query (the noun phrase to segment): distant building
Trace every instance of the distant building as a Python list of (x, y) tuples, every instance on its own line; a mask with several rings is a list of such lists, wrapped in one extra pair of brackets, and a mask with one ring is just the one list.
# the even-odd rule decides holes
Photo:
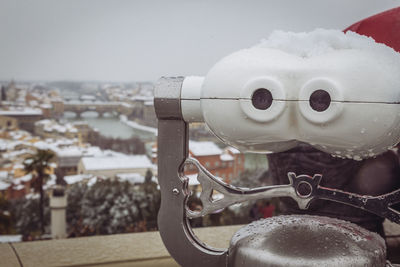
[[(204, 167), (214, 175), (221, 178), (225, 181), (229, 183), (234, 178), (239, 176), (244, 170), (244, 166), (245, 160), (244, 155), (238, 150), (234, 148), (230, 147), (223, 149), (219, 148), (214, 142), (208, 141), (189, 141), (189, 156), (194, 158), (198, 160)], [(192, 167), (192, 169), (189, 164), (189, 168), (185, 172), (186, 175), (191, 175), (197, 173), (197, 169)], [(157, 148), (153, 146), (152, 152), (152, 156), (153, 162), (157, 162)]]
[(0, 114), (0, 129), (7, 130), (14, 130), (18, 128), (18, 123), (17, 119), (12, 117), (6, 116), (1, 116)]
[(0, 91), (1, 89), (0, 96), (0, 106), (2, 101), (7, 101), (6, 94), (6, 87), (3, 85), (2, 84)]
[(118, 174), (129, 173), (137, 173), (143, 176), (145, 176), (147, 169), (153, 170), (154, 166), (153, 165), (146, 155), (131, 155), (127, 156), (113, 156), (109, 157), (105, 156), (97, 157), (83, 157), (80, 161), (78, 165), (78, 174), (89, 174), (108, 177), (114, 177)]
[(52, 98), (54, 99), (51, 99), (52, 111), (52, 117), (59, 118), (63, 116), (64, 110), (64, 102), (60, 99), (56, 98)]
[[(214, 142), (206, 141), (199, 142), (195, 141), (189, 141), (189, 155), (194, 158), (195, 158), (214, 175), (223, 179), (224, 181), (229, 182), (235, 177), (239, 176), (244, 170), (244, 155), (237, 150), (233, 148), (229, 148), (224, 150), (220, 149)], [(188, 170), (187, 174), (196, 173), (197, 170)]]
[(85, 101), (92, 102), (96, 101), (96, 96), (92, 95), (82, 95), (78, 98), (82, 101)]
[(19, 90), (16, 86), (16, 83), (13, 81), (11, 81), (5, 89), (5, 99), (12, 102), (17, 100), (18, 96)]
[(74, 175), (78, 173), (78, 169), (77, 167), (82, 157), (82, 153), (78, 151), (73, 151), (69, 152), (69, 154), (66, 150), (65, 152), (60, 152), (56, 153), (56, 160), (58, 168), (57, 172), (62, 176), (67, 175)]
[(11, 184), (8, 178), (8, 174), (9, 175), (7, 171), (0, 171), (0, 194), (6, 197), (7, 198), (9, 197), (8, 192), (8, 191), (11, 186)]
[(86, 122), (77, 122), (61, 124), (53, 120), (44, 119), (46, 120), (40, 120), (35, 123), (34, 133), (44, 138), (54, 138), (56, 139), (62, 137), (70, 139), (78, 139), (85, 144), (87, 142), (92, 143), (96, 142), (99, 136), (99, 133), (91, 128)]
[[(152, 120), (156, 119), (153, 104), (153, 96), (145, 96), (137, 95), (139, 96), (134, 96), (129, 99), (129, 105), (130, 103), (133, 107), (133, 111), (130, 117), (134, 119), (138, 119), (142, 121), (144, 121), (146, 116), (147, 117), (151, 116), (151, 112), (153, 112), (154, 114), (154, 118), (152, 118)], [(152, 108), (152, 111), (147, 110)], [(147, 113), (145, 116), (145, 111)]]
[(41, 96), (35, 93), (29, 92), (27, 92), (26, 96), (25, 94), (25, 99), (26, 103), (31, 103), (31, 102), (35, 103), (39, 103), (41, 99)]
[(151, 100), (152, 101), (148, 101), (144, 102), (143, 109), (143, 123), (148, 126), (158, 127), (157, 126), (157, 118), (155, 112), (154, 106), (154, 102)]
[(78, 165), (82, 157), (89, 157), (102, 156), (104, 155), (100, 148), (96, 147), (88, 147), (88, 148), (76, 146), (68, 146), (66, 147), (61, 147), (51, 148), (51, 150), (55, 152), (56, 156), (56, 161), (58, 168), (57, 173), (62, 176), (67, 175), (73, 175), (78, 174)]
[(34, 123), (42, 119), (43, 115), (42, 110), (38, 109), (26, 108), (17, 108), (11, 107), (8, 109), (1, 109), (0, 112), (0, 116), (5, 116), (16, 119), (18, 123), (18, 128), (21, 129), (31, 132), (35, 131), (34, 130)]
[(86, 122), (80, 121), (82, 122), (74, 122), (73, 125), (78, 131), (79, 136), (77, 137), (79, 138), (81, 142), (90, 143), (92, 144), (97, 142), (100, 136), (99, 132), (91, 127), (90, 127), (88, 123)]
[(41, 120), (36, 122), (35, 124), (34, 131), (35, 134), (40, 136), (44, 138), (55, 138), (64, 137), (69, 139), (73, 139), (78, 138), (78, 130), (73, 124), (69, 123), (67, 123), (63, 125), (56, 122), (56, 121), (45, 119), (46, 120)]
[(47, 103), (42, 103), (44, 104), (40, 104), (39, 107), (42, 111), (43, 118), (51, 118), (52, 116), (52, 111), (53, 107), (52, 105)]

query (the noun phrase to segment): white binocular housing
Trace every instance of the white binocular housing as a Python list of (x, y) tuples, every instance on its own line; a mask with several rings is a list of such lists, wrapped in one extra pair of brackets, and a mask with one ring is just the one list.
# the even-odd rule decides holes
[(318, 149), (339, 157), (359, 160), (377, 155), (396, 145), (400, 138), (400, 54), (385, 45), (376, 43), (373, 39), (361, 36), (351, 32), (346, 34), (336, 31), (317, 30), (309, 34), (276, 33), (268, 40), (258, 46), (236, 52), (219, 61), (208, 73), (205, 77), (186, 77), (183, 83), (181, 93), (181, 111), (186, 122), (205, 122), (214, 134), (226, 143), (243, 151), (262, 152), (280, 152), (295, 147), (298, 142), (308, 143)]

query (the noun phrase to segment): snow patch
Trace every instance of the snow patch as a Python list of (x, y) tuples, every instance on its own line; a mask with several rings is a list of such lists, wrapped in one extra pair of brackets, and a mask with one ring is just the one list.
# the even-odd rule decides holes
[(9, 243), (22, 242), (22, 235), (0, 235), (0, 243)]
[(154, 133), (152, 134), (157, 135), (158, 133), (158, 132), (157, 128), (155, 128), (147, 126), (142, 125), (137, 123), (133, 121), (128, 120), (126, 116), (125, 115), (121, 115), (120, 117), (120, 121), (130, 127), (136, 129), (141, 130), (147, 132)]
[(347, 50), (351, 49), (356, 50), (370, 50), (375, 51), (380, 54), (382, 53), (386, 54), (391, 53), (396, 56), (397, 52), (383, 44), (376, 43), (373, 38), (362, 35), (349, 31), (345, 33), (339, 30), (317, 29), (311, 32), (304, 32), (296, 33), (292, 32), (276, 31), (272, 32), (268, 39), (264, 40), (259, 44), (253, 47), (275, 49), (304, 58), (308, 58), (325, 54), (338, 50)]
[(189, 141), (189, 150), (193, 155), (194, 156), (201, 156), (218, 155), (222, 154), (223, 151), (214, 143), (210, 141), (201, 141), (203, 142), (195, 141)]

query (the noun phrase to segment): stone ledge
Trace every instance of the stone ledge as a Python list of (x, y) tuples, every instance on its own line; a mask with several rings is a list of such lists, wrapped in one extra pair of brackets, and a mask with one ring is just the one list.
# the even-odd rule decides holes
[[(37, 266), (45, 267), (52, 266), (98, 266), (102, 267), (113, 266), (119, 267), (138, 266), (142, 267), (159, 266), (165, 266), (167, 267), (178, 266), (176, 262), (171, 258), (164, 246), (158, 232), (147, 232), (141, 233), (100, 236), (29, 242), (6, 244), (0, 244), (0, 266), (15, 267), (22, 266), (26, 267)], [(225, 226), (221, 227), (211, 227), (194, 229), (194, 231), (201, 240), (216, 248), (227, 248), (230, 240), (233, 235), (241, 226)], [(386, 221), (385, 226), (386, 234), (393, 235), (400, 234), (400, 226)], [(399, 242), (400, 238), (392, 238), (390, 242)], [(392, 253), (398, 255), (396, 248)]]
[[(1, 244), (0, 249), (0, 259), (7, 259), (7, 264), (4, 266), (19, 266), (18, 257), (24, 267), (28, 267), (39, 266), (43, 267), (54, 266), (115, 266), (119, 267), (136, 266), (179, 266), (169, 255), (162, 242), (159, 232), (143, 232), (145, 233), (124, 234), (75, 238), (56, 240), (37, 241), (8, 244)], [(193, 229), (197, 236), (203, 241), (214, 247), (221, 248), (227, 248), (230, 240), (233, 235), (241, 226), (225, 226), (223, 227), (210, 227)], [(12, 251), (14, 246), (16, 254)]]
[(14, 267), (18, 267), (21, 265), (20, 264), (16, 255), (11, 244), (0, 244), (0, 256), (1, 262), (0, 266)]

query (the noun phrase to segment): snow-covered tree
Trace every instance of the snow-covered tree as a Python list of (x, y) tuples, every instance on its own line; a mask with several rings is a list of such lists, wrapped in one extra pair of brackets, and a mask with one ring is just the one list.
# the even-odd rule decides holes
[[(22, 234), (24, 237), (29, 236), (34, 236), (42, 233), (41, 228), (40, 216), (39, 212), (40, 198), (39, 194), (30, 194), (26, 197), (22, 198), (11, 201), (11, 212), (17, 233)], [(43, 226), (45, 230), (50, 224), (50, 217), (49, 198), (45, 193), (43, 201), (44, 205), (44, 224)]]
[(160, 203), (160, 193), (155, 182), (149, 181), (141, 185), (134, 185), (128, 182), (121, 182), (117, 180), (105, 179), (107, 180), (99, 180), (91, 186), (84, 184), (75, 184), (68, 189), (68, 198), (67, 219), (70, 232), (72, 236), (80, 235), (101, 234), (111, 234), (152, 229), (156, 229), (156, 221), (158, 210)]
[(39, 211), (40, 227), (42, 234), (44, 234), (44, 223), (45, 225), (44, 218), (44, 195), (43, 186), (46, 180), (49, 178), (50, 162), (54, 157), (54, 153), (49, 150), (44, 150), (38, 149), (36, 153), (32, 155), (25, 159), (24, 164), (24, 169), (27, 173), (31, 173), (34, 175), (33, 184), (34, 191), (39, 193), (40, 198), (39, 199), (39, 208), (38, 206)]
[(12, 223), (10, 209), (10, 204), (2, 193), (0, 193), (0, 235), (10, 234), (12, 230)]
[(81, 235), (84, 228), (82, 224), (82, 206), (83, 198), (88, 188), (87, 184), (83, 183), (76, 183), (69, 187), (66, 192), (67, 196), (67, 212), (66, 210), (67, 226), (68, 227), (67, 231), (73, 235)]

